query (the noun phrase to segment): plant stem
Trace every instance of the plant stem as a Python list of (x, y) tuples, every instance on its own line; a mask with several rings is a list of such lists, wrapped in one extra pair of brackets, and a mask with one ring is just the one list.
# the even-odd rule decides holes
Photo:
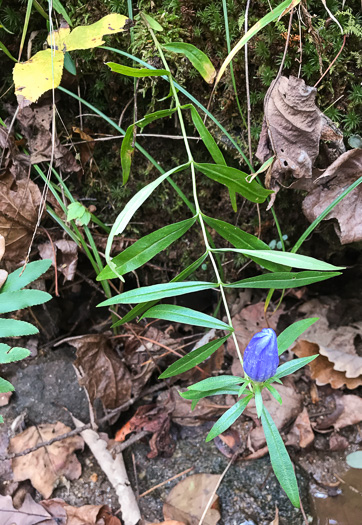
[(171, 73), (161, 47), (154, 32), (145, 19), (144, 20), (147, 25), (163, 63), (165, 68), (169, 73), (169, 80), (179, 119), (182, 134), (186, 150), (190, 164), (192, 178), (193, 196), (196, 211), (196, 215), (200, 224), (206, 249), (214, 270), (215, 275), (220, 289), (221, 295), (229, 325), (232, 330), (232, 335), (240, 363), (242, 364), (243, 362), (242, 356), (233, 326), (231, 316), (227, 302), (223, 283), (220, 276), (216, 261), (212, 252), (213, 251), (209, 244), (207, 232), (198, 200), (196, 180), (195, 163), (189, 144), (186, 130), (181, 108), (181, 106)]

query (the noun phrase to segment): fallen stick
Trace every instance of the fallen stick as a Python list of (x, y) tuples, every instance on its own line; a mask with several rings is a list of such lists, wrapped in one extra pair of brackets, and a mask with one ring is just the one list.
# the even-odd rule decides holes
[[(107, 447), (107, 443), (99, 437), (98, 433), (91, 429), (81, 431), (81, 435), (93, 454), (99, 465), (102, 469), (115, 490), (121, 507), (122, 515), (122, 519), (125, 525), (136, 525), (142, 517), (134, 494), (126, 472), (122, 454), (118, 453), (114, 459)], [(84, 426), (82, 422), (72, 416), (73, 422), (77, 428)]]

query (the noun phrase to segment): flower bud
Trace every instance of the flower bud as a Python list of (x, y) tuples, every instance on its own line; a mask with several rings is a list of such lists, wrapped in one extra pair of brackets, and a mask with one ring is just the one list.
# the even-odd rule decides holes
[(273, 329), (268, 328), (262, 330), (254, 335), (245, 349), (244, 356), (243, 367), (246, 374), (254, 381), (263, 382), (270, 378), (275, 374), (279, 364), (278, 348), (276, 335)]

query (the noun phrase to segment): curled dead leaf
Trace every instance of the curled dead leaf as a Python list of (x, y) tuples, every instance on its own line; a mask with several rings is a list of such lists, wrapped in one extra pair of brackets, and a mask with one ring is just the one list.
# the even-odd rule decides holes
[[(34, 487), (46, 498), (50, 497), (54, 487), (58, 480), (63, 476), (70, 480), (78, 479), (81, 474), (81, 466), (74, 453), (75, 450), (83, 449), (84, 442), (81, 436), (71, 436), (46, 447), (43, 447), (29, 454), (12, 459), (13, 472), (15, 481), (23, 481), (29, 479)], [(9, 453), (19, 453), (40, 443), (69, 432), (71, 429), (60, 422), (53, 424), (43, 424), (36, 427), (30, 427), (10, 440)]]
[(50, 242), (38, 245), (39, 254), (42, 259), (52, 259), (52, 265), (55, 266), (54, 251), (55, 251), (57, 262), (57, 268), (64, 276), (66, 281), (73, 281), (76, 272), (78, 260), (78, 246), (74, 241), (63, 239), (53, 242), (53, 246)]
[[(54, 521), (52, 517), (44, 507), (33, 500), (29, 494), (27, 494), (21, 507), (17, 509), (14, 508), (11, 496), (4, 496), (0, 495), (1, 523), (8, 525), (54, 525)], [(66, 521), (60, 522), (59, 520), (59, 525), (65, 525)]]
[(314, 433), (312, 429), (307, 409), (305, 407), (302, 412), (298, 416), (294, 423), (292, 428), (287, 437), (286, 445), (291, 445), (298, 446), (301, 448), (305, 448), (314, 441)]

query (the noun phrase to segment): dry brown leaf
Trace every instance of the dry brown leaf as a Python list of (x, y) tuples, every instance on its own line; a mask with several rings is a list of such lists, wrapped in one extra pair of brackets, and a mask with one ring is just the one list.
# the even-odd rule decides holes
[[(19, 509), (15, 509), (12, 502), (12, 498), (9, 496), (4, 496), (0, 495), (0, 521), (1, 525), (57, 525), (56, 521), (52, 519), (52, 517), (43, 506), (34, 501), (29, 494), (27, 494), (23, 503)], [(65, 524), (60, 522), (59, 525), (63, 525)]]
[(40, 503), (47, 512), (51, 515), (53, 519), (51, 522), (52, 524), (55, 523), (61, 525), (67, 525), (68, 523), (67, 518), (67, 514), (64, 508), (65, 503), (62, 499), (54, 498), (55, 499), (45, 500), (41, 501)]
[[(171, 491), (167, 497), (163, 508), (163, 512), (165, 520), (173, 520), (180, 521), (188, 525), (198, 525), (199, 521), (220, 478), (220, 475), (204, 474), (196, 474), (187, 477), (176, 485)], [(220, 512), (215, 508), (218, 501), (218, 496), (214, 495), (212, 504), (206, 515), (203, 523), (206, 525), (216, 525), (220, 518)]]
[(220, 417), (227, 407), (224, 405), (220, 405), (207, 398), (200, 400), (194, 410), (191, 412), (191, 401), (183, 398), (178, 393), (183, 390), (177, 387), (172, 387), (171, 389), (160, 393), (157, 400), (157, 405), (161, 406), (166, 411), (171, 412), (171, 419), (176, 423), (183, 426), (198, 426), (203, 424), (207, 421)]
[(168, 521), (153, 523), (147, 522), (146, 525), (187, 525), (183, 522), (172, 520), (166, 520)]
[(80, 384), (86, 388), (92, 403), (98, 398), (101, 400), (105, 408), (110, 409), (117, 408), (129, 400), (131, 396), (132, 385), (131, 376), (128, 370), (121, 359), (114, 351), (107, 336), (103, 334), (94, 334), (71, 339), (67, 342), (77, 348), (77, 358), (74, 364), (83, 374), (80, 380)]
[(362, 420), (362, 400), (359, 396), (355, 395), (343, 395), (341, 399), (343, 404), (343, 411), (333, 425), (336, 430), (342, 429), (347, 426), (360, 423)]
[(101, 505), (85, 505), (79, 508), (75, 507), (65, 504), (64, 509), (67, 515), (67, 520), (66, 525), (98, 525), (100, 522), (100, 515), (105, 506)]
[[(350, 185), (362, 175), (362, 149), (352, 149), (343, 154), (328, 167), (321, 177), (318, 178), (316, 182), (318, 184), (308, 196), (303, 200), (303, 211), (308, 220), (312, 222)], [(335, 226), (336, 233), (339, 237), (341, 244), (346, 244), (362, 240), (362, 221), (360, 220), (362, 212), (361, 196), (362, 192), (361, 185), (347, 196), (326, 216), (324, 220), (337, 219)]]
[(15, 189), (10, 189), (10, 186), (1, 180), (0, 183), (0, 234), (4, 236), (6, 244), (5, 260), (18, 264), (24, 261), (26, 255), (30, 244), (37, 221), (39, 206), (41, 202), (41, 194), (39, 189), (35, 183), (30, 180), (24, 179), (17, 182)]
[[(13, 472), (15, 481), (23, 481), (29, 479), (34, 487), (41, 493), (44, 498), (49, 498), (58, 480), (63, 476), (70, 480), (78, 479), (81, 474), (81, 466), (74, 453), (75, 450), (83, 449), (84, 443), (83, 439), (79, 436), (72, 436), (46, 447), (43, 447), (27, 455), (15, 458), (12, 461)], [(40, 443), (69, 432), (71, 429), (60, 422), (53, 424), (43, 424), (36, 427), (31, 427), (16, 436), (10, 440), (9, 453), (19, 453)]]
[(2, 407), (8, 405), (11, 397), (12, 396), (12, 392), (8, 392), (6, 393), (1, 393), (0, 396), (0, 407)]
[(314, 433), (312, 429), (307, 409), (305, 407), (302, 412), (298, 416), (292, 428), (287, 437), (286, 445), (291, 445), (298, 446), (301, 448), (305, 448), (314, 441)]
[(340, 131), (336, 129), (332, 122), (319, 110), (315, 103), (316, 89), (305, 84), (304, 80), (291, 76), (287, 78), (282, 76), (275, 80), (271, 85), (265, 97), (265, 115), (256, 156), (263, 163), (274, 154), (276, 158), (266, 178), (266, 186), (272, 189), (278, 189), (278, 179), (284, 184), (292, 182), (291, 178), (312, 178), (312, 168), (319, 152), (319, 143), (321, 139), (336, 141), (343, 149), (343, 136)]
[(269, 524), (272, 525), (279, 525), (279, 511), (277, 507), (276, 508), (275, 517), (273, 521)]
[(55, 167), (59, 168), (64, 172), (78, 172), (81, 168), (70, 151), (60, 143), (59, 138), (55, 136), (54, 146), (52, 143), (52, 133), (51, 128), (53, 116), (53, 110), (52, 103), (47, 103), (45, 100), (37, 104), (23, 108), (17, 113), (17, 120), (20, 126), (22, 135), (27, 139), (30, 155), (31, 164), (34, 164), (54, 159)]
[(15, 179), (19, 180), (28, 176), (30, 163), (30, 156), (19, 152), (18, 144), (11, 132), (9, 136), (7, 129), (0, 127), (0, 149), (3, 150), (2, 163), (2, 167), (9, 171)]
[(348, 441), (345, 437), (338, 434), (334, 434), (330, 436), (329, 442), (329, 446), (331, 451), (342, 451), (347, 449), (349, 445)]
[(78, 246), (74, 241), (63, 239), (53, 242), (53, 247), (50, 242), (38, 245), (39, 254), (42, 259), (51, 259), (53, 267), (55, 267), (54, 250), (56, 254), (57, 264), (57, 268), (64, 276), (66, 281), (73, 281), (76, 272), (78, 260)]
[[(268, 326), (265, 320), (264, 311), (264, 302), (260, 302), (242, 308), (240, 312), (235, 315), (232, 320), (237, 340), (242, 354), (253, 336), (257, 332)], [(242, 372), (241, 365), (237, 355), (236, 348), (232, 338), (227, 339), (227, 351), (233, 358), (232, 371), (233, 375), (241, 376)], [(279, 309), (269, 320), (269, 327), (275, 330), (280, 316), (283, 312), (283, 305)]]
[[(283, 401), (281, 406), (270, 393), (270, 392), (265, 389), (263, 391), (263, 398), (264, 404), (269, 412), (279, 430), (280, 430), (297, 417), (301, 413), (302, 397), (296, 391), (292, 385), (286, 385), (274, 384), (275, 387), (281, 396)], [(251, 444), (253, 449), (258, 449), (264, 446), (266, 442), (264, 433), (261, 426), (258, 426), (250, 432)], [(254, 400), (252, 400), (245, 409), (244, 414), (254, 419), (254, 421), (258, 421)]]

